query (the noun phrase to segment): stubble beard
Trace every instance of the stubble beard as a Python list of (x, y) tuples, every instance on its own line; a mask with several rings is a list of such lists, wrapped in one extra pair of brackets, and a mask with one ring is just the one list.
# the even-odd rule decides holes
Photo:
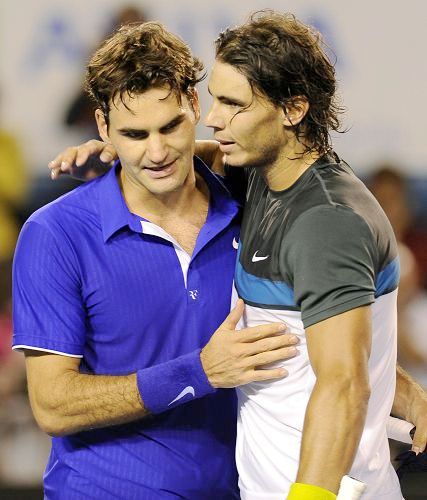
[(265, 172), (274, 165), (277, 161), (279, 157), (279, 147), (268, 147), (260, 148), (254, 152), (253, 159), (252, 159), (246, 163), (237, 165), (236, 166), (226, 163), (226, 164), (233, 168), (243, 168), (256, 169)]

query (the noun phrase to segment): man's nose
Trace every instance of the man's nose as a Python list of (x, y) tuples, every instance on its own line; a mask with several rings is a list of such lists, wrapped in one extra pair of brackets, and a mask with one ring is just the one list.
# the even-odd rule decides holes
[(160, 135), (150, 136), (147, 141), (147, 159), (151, 162), (155, 164), (159, 164), (163, 163), (166, 159), (168, 154), (168, 150), (165, 138)]
[(211, 127), (217, 129), (224, 129), (225, 127), (225, 122), (220, 113), (217, 105), (213, 103), (207, 114), (205, 118), (204, 122), (207, 127)]

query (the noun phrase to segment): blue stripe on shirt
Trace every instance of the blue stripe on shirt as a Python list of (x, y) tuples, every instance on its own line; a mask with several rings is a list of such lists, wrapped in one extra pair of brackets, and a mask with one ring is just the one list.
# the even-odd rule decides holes
[(400, 272), (400, 262), (398, 257), (397, 257), (392, 261), (377, 275), (376, 280), (376, 286), (375, 299), (382, 295), (389, 293), (397, 288), (399, 282)]

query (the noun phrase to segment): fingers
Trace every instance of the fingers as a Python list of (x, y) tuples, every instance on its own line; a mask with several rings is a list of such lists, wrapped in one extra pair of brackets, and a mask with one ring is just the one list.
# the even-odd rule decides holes
[(248, 362), (250, 367), (261, 367), (273, 363), (286, 360), (296, 356), (298, 352), (296, 347), (284, 347), (278, 349), (259, 353), (248, 358)]
[(110, 144), (105, 143), (97, 140), (90, 140), (85, 143), (77, 146), (67, 148), (56, 156), (48, 165), (53, 180), (63, 173), (73, 173), (73, 167), (80, 167), (86, 164), (91, 156), (99, 156), (102, 163), (110, 163), (118, 157), (114, 147)]
[(230, 330), (235, 330), (236, 327), (243, 313), (244, 309), (244, 304), (243, 300), (239, 299), (238, 300), (236, 304), (222, 324), (221, 327)]
[(77, 158), (78, 147), (69, 147), (57, 155), (53, 161), (49, 162), (48, 167), (50, 170), (52, 179), (56, 179), (60, 175), (63, 173), (70, 173), (73, 165), (75, 164), (76, 156)]
[(104, 144), (99, 141), (91, 140), (76, 148), (76, 153), (73, 164), (74, 163), (76, 167), (80, 167), (86, 164), (92, 154), (99, 154), (100, 149), (97, 149), (97, 144)]
[(289, 348), (289, 354), (296, 353), (296, 349), (294, 346), (299, 343), (299, 339), (295, 335), (287, 334), (277, 335), (270, 337), (264, 338), (254, 342), (245, 344), (245, 346), (249, 355), (254, 355), (265, 352), (285, 348)]
[(104, 163), (110, 163), (117, 159), (117, 153), (114, 147), (110, 144), (100, 143), (103, 145), (103, 149), (100, 155), (100, 160)]
[(57, 167), (52, 164), (52, 162), (51, 161), (48, 165), (49, 170), (50, 168), (50, 173), (52, 180), (54, 180), (58, 178), (61, 173), (61, 171), (60, 167)]
[(417, 425), (417, 427), (414, 435), (412, 447), (411, 449), (417, 454), (421, 453), (422, 452), (426, 449), (427, 437), (427, 422), (426, 420), (426, 425), (422, 426)]
[(244, 381), (241, 385), (253, 382), (265, 381), (269, 380), (278, 379), (288, 376), (289, 371), (282, 367), (265, 369), (264, 366), (280, 361), (292, 358), (298, 354), (298, 350), (294, 346), (290, 347), (287, 347), (268, 352), (263, 352), (249, 358), (248, 357), (249, 366), (253, 370), (245, 370)]
[(288, 331), (288, 326), (283, 323), (269, 323), (267, 324), (254, 326), (243, 329), (238, 332), (239, 340), (243, 342), (252, 342), (268, 337), (284, 333)]
[(244, 383), (257, 382), (271, 380), (284, 378), (288, 375), (288, 371), (283, 368), (278, 368), (274, 369), (262, 369), (254, 370), (248, 374), (248, 381)]

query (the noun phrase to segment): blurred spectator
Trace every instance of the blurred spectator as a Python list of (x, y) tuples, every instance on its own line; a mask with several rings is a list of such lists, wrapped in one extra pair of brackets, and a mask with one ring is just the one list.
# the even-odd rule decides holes
[[(49, 440), (46, 435), (39, 430), (33, 418), (27, 396), (25, 380), (25, 361), (22, 354), (11, 351), (12, 322), (11, 313), (11, 260), (0, 262), (0, 405), (0, 487), (5, 486), (19, 488), (40, 485), (45, 462), (47, 458), (49, 449)], [(2, 493), (0, 489), (0, 498), (4, 498)], [(17, 495), (19, 490), (15, 490)]]
[(412, 222), (412, 218), (408, 202), (407, 187), (405, 178), (402, 175), (396, 168), (390, 165), (384, 165), (377, 169), (370, 179), (369, 186), (371, 190), (387, 215), (390, 221), (398, 241), (403, 242), (407, 232)]
[(401, 278), (399, 287), (398, 306), (398, 359), (400, 364), (417, 379), (420, 384), (427, 388), (427, 294), (420, 285), (419, 275), (417, 263), (410, 249), (405, 245), (399, 242), (399, 252), (401, 264)]
[[(48, 451), (48, 441), (45, 436), (36, 426), (32, 416), (26, 393), (25, 376), (25, 364), (23, 356), (11, 350), (12, 325), (11, 304), (11, 275), (12, 259), (16, 242), (25, 213), (25, 207), (29, 184), (29, 178), (19, 144), (15, 137), (6, 130), (0, 129), (0, 485), (27, 486), (41, 483), (43, 464)], [(4, 493), (0, 490), (0, 499)]]
[[(68, 176), (63, 176), (57, 181), (52, 183), (46, 168), (46, 174), (35, 178), (32, 183), (31, 190), (27, 198), (24, 213), (24, 219), (28, 218), (34, 211), (78, 186), (81, 182)], [(98, 133), (94, 116), (94, 107), (93, 103), (85, 91), (81, 88), (76, 96), (72, 101), (68, 109), (64, 121), (67, 126), (78, 128), (81, 133), (82, 140), (97, 138)], [(144, 15), (140, 8), (132, 5), (128, 5), (120, 8), (114, 16), (102, 39), (104, 39), (122, 25), (133, 22), (144, 21), (145, 19)]]
[(3, 262), (11, 259), (13, 255), (15, 244), (19, 231), (21, 220), (21, 212), (28, 186), (28, 177), (20, 147), (14, 136), (4, 130), (0, 129), (0, 261)]
[[(401, 270), (398, 301), (398, 362), (423, 385), (427, 388), (427, 293), (422, 287), (422, 280), (419, 265), (413, 251), (406, 243), (408, 235), (416, 232), (410, 207), (406, 180), (396, 168), (387, 165), (380, 168), (374, 173), (369, 184), (370, 188), (390, 220), (398, 242)], [(424, 251), (427, 253), (427, 247)]]
[(23, 357), (12, 351), (11, 350), (12, 323), (11, 310), (11, 261), (0, 262), (0, 273), (1, 277), (0, 286), (0, 399), (2, 408), (7, 400), (22, 389), (25, 377), (25, 366)]
[(28, 177), (20, 147), (14, 136), (5, 130), (0, 129), (0, 400), (2, 408), (9, 396), (13, 394), (23, 379), (24, 364), (11, 350), (11, 333), (12, 329), (11, 312), (11, 266), (15, 246), (22, 220), (22, 211), (28, 184)]
[[(427, 212), (421, 215), (420, 220), (415, 219), (412, 211), (413, 201), (408, 191), (408, 181), (397, 168), (392, 165), (386, 164), (379, 167), (371, 177), (369, 185), (371, 189), (386, 213), (393, 227), (398, 241), (405, 243), (411, 250), (417, 262), (420, 285), (427, 290), (427, 229), (424, 224), (427, 219)], [(426, 204), (421, 203), (425, 210)]]
[[(92, 101), (84, 90), (81, 88), (78, 94), (71, 103), (66, 113), (65, 122), (66, 126), (78, 127), (82, 130), (88, 139), (97, 138), (98, 134), (96, 123), (94, 119), (94, 105)], [(134, 22), (144, 22), (146, 18), (142, 10), (138, 7), (131, 5), (126, 5), (119, 10), (113, 18), (110, 26), (102, 38), (102, 40), (109, 36), (122, 25)]]

